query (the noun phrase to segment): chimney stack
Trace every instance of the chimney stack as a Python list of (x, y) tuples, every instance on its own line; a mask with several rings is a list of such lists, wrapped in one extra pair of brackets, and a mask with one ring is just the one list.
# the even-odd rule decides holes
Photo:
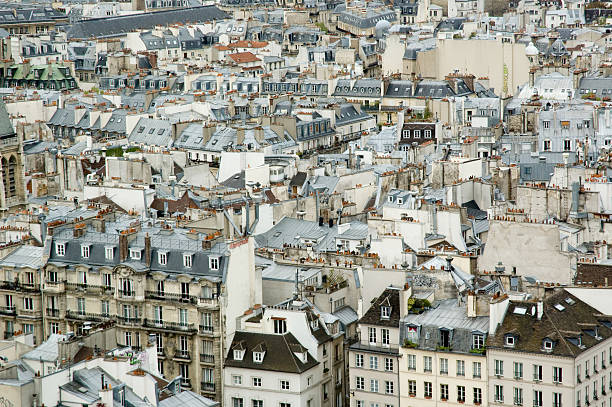
[(543, 303), (542, 301), (538, 301), (537, 304), (537, 319), (540, 320), (542, 319), (543, 313)]
[(151, 263), (151, 239), (148, 233), (149, 232), (147, 232), (144, 239), (145, 245), (144, 251), (145, 259), (145, 263), (147, 267), (150, 267)]

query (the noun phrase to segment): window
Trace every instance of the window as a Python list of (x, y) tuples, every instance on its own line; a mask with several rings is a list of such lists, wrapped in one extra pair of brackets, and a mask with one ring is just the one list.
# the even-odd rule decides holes
[(289, 381), (285, 380), (281, 380), (280, 382), (280, 386), (281, 390), (289, 390), (290, 388), (290, 386)]
[(64, 256), (65, 254), (65, 243), (56, 243), (56, 254), (59, 256)]
[(514, 336), (509, 335), (505, 337), (505, 346), (514, 347), (515, 343), (515, 339)]
[(114, 247), (106, 247), (105, 250), (105, 256), (106, 260), (112, 260), (114, 256)]
[(590, 364), (589, 360), (586, 360), (585, 363), (585, 377), (588, 378), (590, 377)]
[(513, 404), (517, 406), (522, 406), (523, 404), (523, 390), (524, 389), (515, 387), (513, 391), (514, 394), (513, 399)]
[(261, 387), (262, 385), (262, 379), (258, 377), (253, 377), (252, 380), (252, 386), (255, 387)]
[(557, 383), (561, 383), (563, 378), (562, 375), (562, 368), (560, 367), (553, 367), (553, 382)]
[(571, 149), (571, 140), (569, 139), (565, 139), (563, 143), (564, 147), (564, 151), (570, 151)]
[(364, 361), (364, 359), (363, 354), (356, 354), (355, 357), (355, 366), (359, 368), (363, 367)]
[(448, 374), (448, 359), (446, 358), (441, 358), (440, 361), (440, 373), (443, 374)]
[(385, 358), (385, 370), (388, 371), (393, 371), (394, 367), (394, 362), (392, 358)]
[(391, 307), (385, 306), (381, 306), (381, 319), (389, 319), (391, 314)]
[(482, 404), (482, 389), (480, 388), (473, 388), (473, 402), (478, 405)]
[(264, 356), (264, 352), (253, 352), (253, 361), (256, 363), (262, 363), (263, 361)]
[(513, 368), (514, 374), (514, 378), (517, 379), (522, 379), (523, 377), (523, 363), (521, 362), (515, 362), (513, 363), (514, 369)]
[(192, 266), (192, 255), (190, 254), (184, 254), (183, 257), (183, 261), (184, 267), (189, 268), (193, 267)]
[(482, 349), (484, 346), (484, 335), (482, 334), (473, 334), (472, 337), (472, 349)]
[(431, 130), (425, 130), (424, 133), (424, 137), (427, 138), (431, 138)]
[(82, 258), (89, 258), (90, 254), (90, 249), (89, 245), (82, 245), (81, 248), (81, 254)]
[(403, 136), (403, 138), (409, 138), (410, 136), (410, 130), (403, 130), (402, 134)]
[(389, 329), (383, 328), (381, 328), (381, 341), (383, 346), (389, 346), (390, 344), (390, 333)]
[(279, 334), (283, 334), (287, 332), (287, 324), (285, 319), (274, 319), (274, 333)]
[(242, 385), (242, 376), (240, 375), (232, 375), (232, 381), (234, 385)]
[(244, 407), (243, 399), (241, 398), (232, 398), (232, 407)]
[(480, 378), (481, 376), (481, 362), (473, 362), (473, 377), (476, 378)]
[(51, 322), (50, 325), (50, 329), (51, 333), (56, 334), (60, 333), (59, 332), (59, 323), (55, 322)]
[(409, 354), (407, 359), (408, 365), (408, 370), (416, 370), (416, 355), (412, 354)]
[(465, 362), (462, 360), (457, 360), (457, 376), (465, 376)]
[(370, 382), (370, 392), (375, 392), (376, 394), (379, 390), (379, 385), (378, 380), (374, 379), (371, 379)]
[(85, 313), (85, 298), (77, 298), (77, 310), (80, 315), (84, 315)]
[(421, 134), (420, 130), (413, 130), (413, 138), (418, 139), (420, 139), (420, 132)]
[(549, 129), (550, 127), (550, 121), (543, 121), (543, 128), (545, 129)]
[(553, 392), (553, 407), (561, 407), (562, 405), (562, 395), (561, 393)]
[(49, 271), (48, 274), (48, 282), (52, 283), (56, 283), (57, 281), (57, 272), (55, 271)]
[(210, 257), (209, 260), (209, 268), (212, 270), (218, 270), (219, 268), (219, 258), (217, 257)]
[(27, 310), (33, 310), (33, 298), (29, 297), (24, 297), (24, 309)]
[(105, 273), (103, 276), (103, 282), (105, 287), (111, 287), (112, 275), (110, 274)]
[(448, 400), (448, 395), (449, 393), (447, 384), (440, 384), (440, 399), (444, 401), (447, 400)]
[(365, 388), (365, 381), (363, 377), (356, 377), (356, 389), (359, 390), (364, 390)]
[(543, 150), (546, 151), (550, 151), (551, 149), (551, 142), (548, 138), (547, 140), (544, 140), (543, 145)]
[(378, 357), (376, 356), (370, 356), (369, 359), (369, 363), (370, 369), (374, 369), (374, 370), (378, 369)]
[(376, 335), (376, 328), (372, 327), (369, 327), (368, 329), (368, 333), (369, 343), (372, 344), (376, 344), (377, 340)]
[(543, 373), (542, 374), (543, 370), (542, 365), (533, 365), (533, 380), (536, 381), (542, 381)]
[(457, 401), (462, 403), (465, 402), (465, 386), (457, 386)]
[(424, 371), (427, 372), (431, 372), (432, 370), (432, 357), (428, 356), (424, 356)]
[(496, 360), (494, 361), (495, 367), (495, 375), (498, 376), (503, 376), (503, 361), (501, 360)]
[(253, 398), (252, 403), (252, 407), (263, 407), (264, 405), (263, 400), (254, 400)]
[(430, 382), (424, 382), (424, 397), (427, 398), (431, 398), (432, 396), (432, 383)]
[(182, 326), (186, 326), (188, 322), (188, 310), (186, 309), (179, 309), (179, 324)]
[(107, 300), (102, 300), (101, 303), (101, 311), (102, 315), (107, 316), (110, 314), (110, 308), (109, 301)]
[(495, 402), (498, 402), (503, 403), (503, 386), (501, 385), (495, 385), (494, 388), (494, 398)]
[(168, 257), (166, 252), (158, 252), (158, 263), (161, 265), (167, 265), (167, 257)]
[(385, 381), (385, 393), (388, 394), (394, 394), (394, 383), (391, 381)]
[(534, 390), (533, 393), (533, 407), (542, 407), (542, 391), (538, 390)]
[(416, 381), (412, 380), (408, 380), (408, 390), (409, 396), (414, 397), (416, 397)]
[(139, 249), (130, 249), (130, 258), (134, 260), (140, 260), (141, 258), (141, 250)]

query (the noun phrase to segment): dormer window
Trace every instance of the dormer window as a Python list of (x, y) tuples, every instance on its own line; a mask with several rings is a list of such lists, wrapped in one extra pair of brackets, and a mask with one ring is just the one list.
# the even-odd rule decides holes
[(209, 260), (209, 266), (210, 270), (218, 270), (219, 268), (219, 258), (217, 257), (210, 257)]
[(262, 363), (264, 358), (265, 352), (253, 352), (253, 362), (256, 363)]
[(59, 256), (64, 256), (65, 254), (66, 243), (56, 243), (55, 248), (56, 246), (56, 254)]
[(168, 253), (166, 252), (158, 252), (158, 263), (161, 265), (167, 265)]
[(85, 245), (81, 245), (81, 257), (86, 259), (90, 257), (90, 246), (87, 244), (83, 244)]
[(544, 339), (543, 342), (543, 349), (548, 352), (550, 352), (552, 351), (554, 347), (554, 342), (549, 339)]
[(314, 330), (318, 330), (319, 326), (319, 322), (318, 320), (315, 320), (311, 321), (311, 328)]
[(233, 352), (233, 356), (234, 360), (242, 361), (244, 357), (245, 351), (241, 349), (235, 349)]
[(112, 260), (114, 256), (114, 247), (112, 246), (109, 246), (105, 247), (105, 256), (106, 260)]
[(130, 249), (129, 254), (130, 252), (130, 258), (134, 260), (140, 260), (141, 258), (141, 250), (139, 249)]
[(516, 338), (512, 335), (506, 335), (504, 345), (508, 347), (514, 347), (515, 345), (515, 340)]
[(472, 335), (472, 349), (479, 350), (484, 348), (484, 335), (479, 333), (476, 333)]
[(192, 266), (192, 255), (190, 254), (184, 254), (183, 257), (183, 261), (184, 267), (189, 268), (193, 267)]
[(387, 306), (381, 306), (381, 319), (390, 319), (391, 311), (391, 307)]
[(283, 318), (275, 318), (274, 321), (274, 333), (277, 334), (283, 334), (287, 332), (287, 324), (285, 319)]

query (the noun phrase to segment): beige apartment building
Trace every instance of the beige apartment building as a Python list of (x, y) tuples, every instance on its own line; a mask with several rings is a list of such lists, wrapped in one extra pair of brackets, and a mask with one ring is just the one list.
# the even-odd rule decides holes
[(408, 312), (401, 322), (402, 336), (401, 356), (399, 365), (400, 403), (402, 407), (456, 406), (470, 406), (487, 405), (487, 380), (485, 348), (486, 339), (489, 328), (489, 316), (469, 313), (466, 304), (459, 304), (457, 299), (448, 299), (437, 302), (429, 308), (425, 298), (413, 298)]
[[(27, 291), (20, 286), (4, 287), (6, 303), (0, 316), (4, 336), (8, 337), (21, 330), (30, 330), (23, 319), (27, 317), (35, 336), (44, 338), (53, 333), (85, 333), (91, 326), (103, 323), (116, 323), (117, 343), (139, 349), (146, 345), (149, 335), (154, 335), (157, 342), (159, 371), (169, 380), (181, 375), (183, 387), (220, 401), (222, 396), (221, 370), (227, 347), (235, 329), (236, 318), (254, 305), (261, 303), (261, 278), (256, 277), (252, 237), (228, 243), (217, 235), (205, 235), (166, 225), (142, 225), (128, 215), (106, 220), (102, 213), (90, 224), (78, 223), (73, 226), (56, 227), (44, 246), (50, 259), (34, 276), (33, 306), (22, 311)], [(13, 270), (11, 277), (20, 282), (30, 281), (30, 267)]]
[(390, 287), (382, 292), (380, 296), (373, 301), (369, 309), (359, 321), (358, 330), (360, 337), (357, 342), (351, 345), (349, 349), (349, 366), (350, 406), (355, 407), (399, 407), (399, 393), (400, 385), (398, 374), (400, 361), (399, 336), (399, 324), (401, 315), (405, 312), (405, 307), (401, 304), (406, 304), (411, 292), (411, 287), (400, 288)]
[(570, 407), (603, 407), (612, 405), (612, 322), (610, 316), (604, 315), (564, 290), (562, 290), (540, 302), (510, 301), (505, 317), (495, 333), (490, 335), (487, 346), (489, 406)]

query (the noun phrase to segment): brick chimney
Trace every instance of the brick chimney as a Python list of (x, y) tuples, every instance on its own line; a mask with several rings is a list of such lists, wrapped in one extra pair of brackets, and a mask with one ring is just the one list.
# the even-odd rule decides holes
[(148, 233), (147, 232), (144, 239), (145, 245), (144, 251), (145, 259), (145, 263), (147, 267), (150, 267), (151, 263), (151, 239)]

